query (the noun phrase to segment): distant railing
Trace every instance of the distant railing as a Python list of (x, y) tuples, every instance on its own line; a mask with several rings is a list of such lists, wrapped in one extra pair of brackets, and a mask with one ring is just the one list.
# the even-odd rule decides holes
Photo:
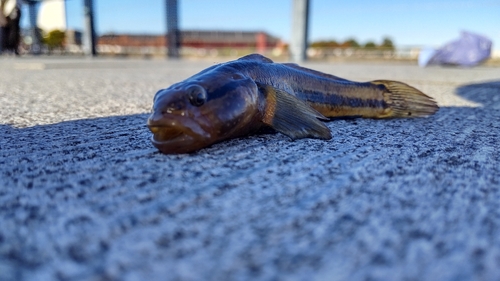
[[(354, 48), (308, 48), (307, 53), (308, 58), (313, 60), (320, 59), (334, 59), (338, 58), (347, 59), (393, 59), (416, 60), (420, 52), (421, 46), (405, 46), (400, 48), (390, 49), (376, 48), (378, 49)], [(99, 44), (96, 49), (100, 55), (109, 56), (155, 57), (164, 57), (167, 53), (167, 47), (141, 46), (123, 46), (117, 45)], [(252, 53), (258, 52), (257, 48), (248, 47), (240, 48), (229, 47), (215, 48), (207, 48), (181, 47), (180, 51), (181, 57), (237, 57)], [(287, 59), (289, 54), (287, 48), (267, 48), (259, 53), (270, 57)], [(68, 46), (65, 51), (69, 54), (83, 54), (82, 49), (76, 46)]]
[(396, 48), (328, 48), (324, 48), (312, 47), (308, 48), (307, 53), (308, 57), (314, 59), (342, 58), (346, 58), (385, 59), (417, 59), (421, 48), (414, 46), (406, 46), (408, 47)]
[[(108, 45), (103, 44), (96, 47), (100, 55), (117, 56), (123, 56), (156, 57), (165, 56), (168, 51), (166, 47), (142, 47), (130, 46)], [(180, 47), (180, 55), (183, 57), (237, 57), (252, 53), (257, 53), (258, 51), (256, 47), (251, 47), (233, 48), (235, 47), (209, 48)], [(288, 52), (281, 48), (267, 48), (260, 52), (264, 55), (272, 57), (288, 56)]]

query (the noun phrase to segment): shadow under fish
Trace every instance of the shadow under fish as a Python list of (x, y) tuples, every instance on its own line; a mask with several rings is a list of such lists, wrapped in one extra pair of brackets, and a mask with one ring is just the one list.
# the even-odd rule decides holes
[(433, 115), (438, 109), (436, 102), (431, 98), (420, 91), (408, 85), (397, 81), (379, 80), (368, 82), (355, 82), (290, 63), (275, 63), (262, 55), (252, 54), (236, 60), (212, 66), (185, 80), (157, 92), (154, 98), (152, 113), (146, 123), (153, 134), (151, 141), (161, 152), (168, 154), (189, 153), (221, 141), (254, 133), (265, 127), (269, 127), (294, 139), (306, 138), (331, 139), (331, 132), (322, 121), (338, 118), (353, 117), (377, 118), (419, 117)]

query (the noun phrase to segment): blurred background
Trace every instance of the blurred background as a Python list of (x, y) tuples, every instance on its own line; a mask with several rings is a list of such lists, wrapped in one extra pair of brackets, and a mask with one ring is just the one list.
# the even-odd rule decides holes
[[(160, 0), (16, 0), (3, 0), (4, 4), (3, 13), (8, 18), (16, 4), (19, 10), (20, 39), (18, 53), (22, 55), (37, 54), (79, 56), (89, 53), (90, 43), (85, 39), (89, 24), (87, 15), (91, 12), (95, 34), (94, 53), (103, 56), (137, 57), (160, 58), (169, 54), (169, 40), (177, 40), (178, 55), (185, 58), (236, 57), (250, 53), (257, 52), (278, 60), (290, 59), (290, 43), (296, 33), (294, 0), (180, 0), (176, 1)], [(422, 49), (437, 48), (459, 37), (461, 31), (471, 31), (490, 39), (492, 44), (490, 61), (500, 60), (500, 1), (482, 0), (469, 1), (449, 0), (395, 1), (391, 0), (371, 1), (366, 0), (348, 1), (323, 0), (308, 1), (305, 55), (312, 60), (365, 59), (417, 60)], [(176, 37), (168, 37), (168, 1), (176, 17), (175, 23), (169, 22), (177, 31)], [(4, 48), (4, 54), (9, 52), (9, 48)], [(32, 28), (36, 23), (36, 33)]]

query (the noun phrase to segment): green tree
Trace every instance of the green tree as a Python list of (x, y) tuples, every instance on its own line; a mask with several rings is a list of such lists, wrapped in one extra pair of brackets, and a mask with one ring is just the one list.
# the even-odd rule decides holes
[(386, 37), (383, 40), (382, 44), (381, 45), (382, 48), (387, 49), (394, 50), (395, 48), (393, 43), (391, 39)]
[(43, 41), (43, 43), (49, 48), (49, 52), (57, 48), (62, 49), (63, 47), (64, 42), (65, 38), (65, 34), (63, 31), (59, 30), (53, 30), (49, 32), (48, 32), (46, 36), (44, 36)]
[(318, 48), (334, 48), (339, 46), (339, 44), (337, 41), (333, 40), (330, 40), (326, 41), (316, 41), (310, 44), (312, 45), (309, 46), (313, 47)]
[(369, 49), (375, 49), (377, 47), (375, 43), (371, 41), (367, 42), (364, 46), (364, 48)]
[(359, 48), (360, 46), (360, 44), (354, 39), (352, 38), (347, 40), (340, 46), (345, 47)]

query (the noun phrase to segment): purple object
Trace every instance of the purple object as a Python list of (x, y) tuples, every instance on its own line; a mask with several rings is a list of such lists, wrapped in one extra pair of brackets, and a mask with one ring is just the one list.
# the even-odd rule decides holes
[(434, 64), (446, 64), (466, 66), (474, 66), (490, 57), (492, 44), (491, 40), (483, 36), (469, 32), (463, 31), (459, 39), (451, 42), (438, 49), (429, 61), (427, 65)]

